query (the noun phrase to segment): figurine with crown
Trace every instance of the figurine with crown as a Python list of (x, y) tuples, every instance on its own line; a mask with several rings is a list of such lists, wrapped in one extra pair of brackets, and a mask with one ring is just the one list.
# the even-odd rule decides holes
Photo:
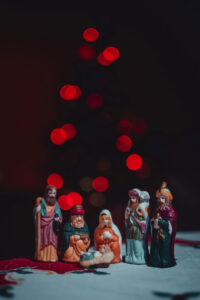
[(151, 230), (151, 244), (149, 264), (150, 266), (162, 268), (171, 267), (175, 265), (176, 263), (174, 255), (174, 246), (176, 231), (177, 221), (177, 217), (176, 212), (172, 205), (173, 196), (171, 192), (167, 187), (167, 183), (163, 182), (160, 189), (156, 191), (156, 195), (157, 201), (156, 207), (152, 214), (152, 218), (150, 222)]
[(79, 263), (80, 261), (80, 257), (82, 253), (87, 251), (89, 247), (90, 244), (89, 231), (88, 227), (84, 219), (85, 210), (84, 210), (82, 205), (75, 205), (71, 208), (70, 213), (70, 221), (69, 221), (64, 225), (63, 234), (63, 242), (62, 259), (64, 262), (75, 263)]

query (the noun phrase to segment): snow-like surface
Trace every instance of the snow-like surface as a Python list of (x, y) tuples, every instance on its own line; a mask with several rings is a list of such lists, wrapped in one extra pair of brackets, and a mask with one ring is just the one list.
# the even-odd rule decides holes
[[(200, 249), (191, 246), (181, 245), (176, 245), (175, 250), (175, 254), (177, 261), (177, 265), (171, 268), (163, 269), (149, 267), (145, 265), (132, 265), (124, 263), (116, 264), (104, 269), (96, 269), (106, 274), (90, 273), (69, 273), (61, 275), (55, 273), (51, 274), (47, 274), (47, 272), (35, 270), (33, 274), (22, 275), (24, 274), (11, 273), (14, 278), (24, 278), (24, 282), (20, 285), (13, 287), (14, 299), (25, 300), (47, 299), (62, 300), (66, 299), (73, 300), (75, 299), (88, 300), (92, 299), (97, 300), (117, 300), (134, 299), (141, 300), (162, 299), (160, 296), (156, 296), (155, 292), (161, 292), (170, 293), (164, 299), (171, 299), (170, 294), (181, 294), (189, 292), (200, 292)], [(177, 237), (183, 239), (200, 241), (200, 232), (192, 232), (188, 233), (178, 233)], [(190, 299), (200, 299), (200, 295)]]

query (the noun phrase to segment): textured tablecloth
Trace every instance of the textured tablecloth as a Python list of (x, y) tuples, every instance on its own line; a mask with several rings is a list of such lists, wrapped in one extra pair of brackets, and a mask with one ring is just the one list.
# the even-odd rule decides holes
[(178, 264), (174, 267), (165, 269), (152, 268), (145, 265), (133, 265), (122, 263), (112, 265), (108, 268), (92, 270), (84, 270), (74, 265), (59, 263), (53, 268), (53, 264), (48, 264), (48, 267), (41, 263), (35, 265), (32, 261), (24, 260), (27, 265), (20, 265), (21, 261), (15, 259), (15, 269), (12, 268), (12, 261), (1, 261), (0, 264), (0, 297), (24, 300), (41, 299), (45, 300), (76, 299), (87, 300), (91, 299), (98, 300), (108, 299), (112, 300), (131, 299), (145, 300), (152, 299), (200, 299), (200, 249), (197, 243), (192, 243), (200, 241), (200, 232), (177, 233), (177, 242), (175, 248), (175, 256)]

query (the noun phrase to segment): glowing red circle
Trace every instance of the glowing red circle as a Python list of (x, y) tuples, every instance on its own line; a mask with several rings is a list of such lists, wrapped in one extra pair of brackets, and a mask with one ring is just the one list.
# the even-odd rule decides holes
[(125, 134), (130, 134), (133, 129), (133, 127), (132, 123), (128, 120), (120, 120), (118, 124), (117, 125), (118, 131)]
[(52, 131), (50, 134), (50, 138), (52, 142), (53, 143), (57, 145), (61, 145), (66, 141), (67, 137), (67, 135), (64, 129), (62, 128), (57, 128), (53, 130)]
[(61, 195), (58, 199), (58, 203), (61, 209), (63, 210), (67, 210), (71, 209), (74, 205), (74, 203), (73, 199), (69, 198), (68, 199), (68, 195)]
[(67, 140), (71, 140), (72, 139), (76, 136), (77, 132), (77, 131), (76, 127), (72, 124), (65, 124), (61, 127), (65, 130), (67, 136)]
[(95, 109), (99, 108), (102, 104), (103, 102), (103, 100), (102, 96), (96, 93), (91, 93), (87, 98), (87, 104), (90, 108)]
[(48, 185), (52, 185), (56, 187), (56, 189), (59, 189), (63, 187), (63, 180), (62, 176), (56, 173), (53, 173), (49, 175), (47, 179), (47, 183)]
[(129, 169), (135, 171), (141, 168), (142, 164), (142, 158), (137, 154), (133, 154), (129, 156), (128, 157), (126, 161), (126, 164)]
[(76, 97), (77, 91), (75, 86), (73, 85), (68, 84), (63, 86), (62, 86), (60, 90), (60, 95), (63, 100), (72, 100)]
[(109, 180), (107, 178), (100, 176), (98, 177), (96, 177), (93, 181), (93, 187), (96, 191), (101, 192), (102, 192), (106, 191), (109, 187)]
[(78, 55), (81, 59), (88, 60), (92, 60), (94, 58), (95, 54), (95, 52), (93, 48), (89, 45), (83, 45), (79, 47), (78, 51)]
[(97, 60), (99, 63), (100, 64), (103, 66), (108, 66), (112, 64), (112, 61), (110, 61), (106, 60), (104, 56), (103, 57), (103, 53), (100, 53), (97, 58)]
[(118, 137), (116, 142), (116, 146), (119, 151), (126, 152), (130, 150), (132, 146), (132, 141), (130, 137), (125, 135)]
[(73, 201), (74, 204), (72, 205), (76, 205), (80, 204), (78, 205), (82, 204), (83, 200), (82, 196), (78, 193), (76, 192), (72, 192), (68, 194), (67, 197), (68, 201)]
[(118, 59), (119, 57), (119, 50), (115, 47), (108, 47), (103, 51), (103, 55), (106, 60), (112, 62)]
[(99, 34), (98, 30), (97, 30), (94, 28), (87, 28), (83, 33), (83, 37), (86, 41), (90, 42), (94, 42), (95, 41), (99, 38)]
[(133, 131), (136, 133), (141, 133), (145, 131), (147, 127), (145, 120), (142, 118), (136, 118), (136, 116), (133, 120), (132, 124), (133, 126)]

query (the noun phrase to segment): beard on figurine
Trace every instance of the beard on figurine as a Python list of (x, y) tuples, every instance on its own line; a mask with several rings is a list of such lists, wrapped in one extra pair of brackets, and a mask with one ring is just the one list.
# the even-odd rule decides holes
[(177, 217), (176, 212), (172, 206), (173, 195), (167, 187), (167, 183), (163, 182), (160, 189), (156, 191), (157, 203), (156, 208), (152, 214), (152, 218), (150, 223), (151, 227), (151, 246), (149, 264), (150, 266), (163, 268), (170, 267), (174, 266), (176, 263), (174, 255), (174, 247), (176, 231), (177, 221)]
[(62, 260), (65, 262), (75, 263), (79, 263), (80, 261), (80, 257), (82, 252), (86, 252), (89, 247), (90, 244), (89, 231), (88, 227), (84, 219), (85, 210), (84, 210), (82, 205), (74, 205), (70, 211), (70, 221), (68, 222), (64, 225), (63, 234), (63, 241)]

